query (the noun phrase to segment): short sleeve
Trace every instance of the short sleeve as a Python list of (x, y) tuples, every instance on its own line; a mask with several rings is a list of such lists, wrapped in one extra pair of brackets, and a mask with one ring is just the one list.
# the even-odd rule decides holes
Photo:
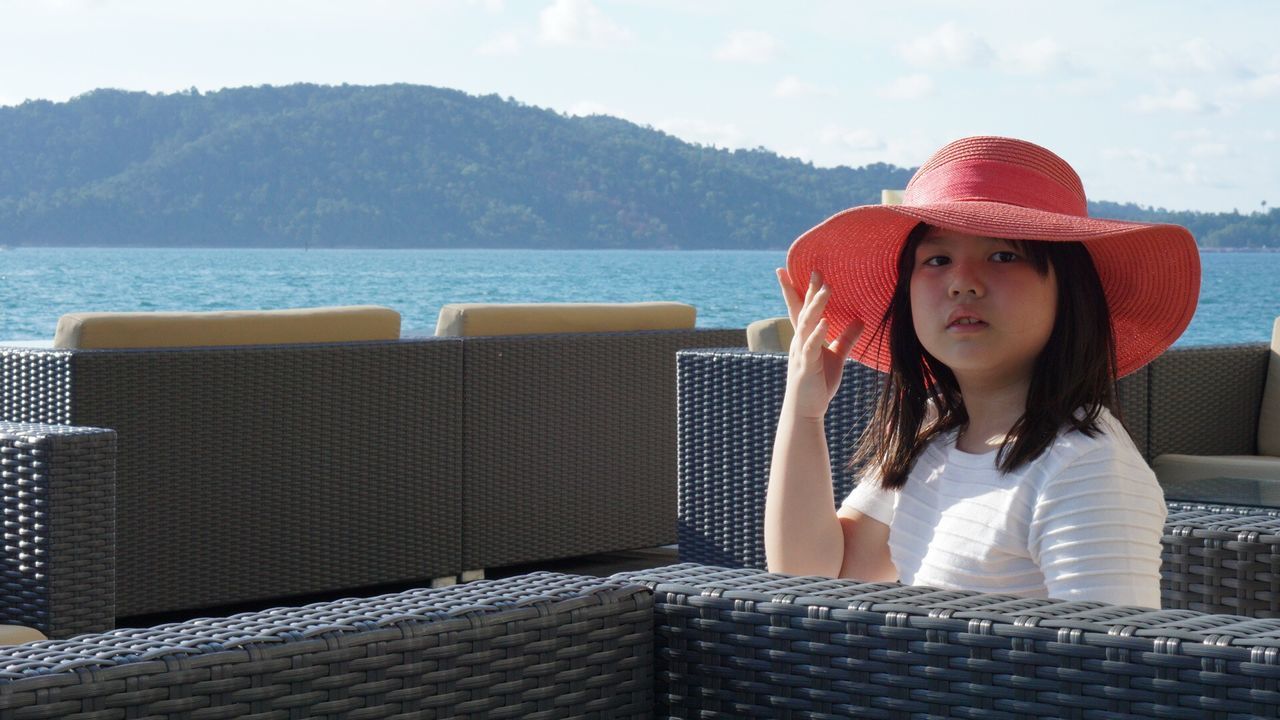
[(893, 491), (882, 489), (874, 478), (865, 475), (842, 502), (842, 507), (858, 511), (874, 519), (887, 525), (891, 525), (896, 504), (897, 493)]
[(1152, 472), (1138, 456), (1116, 451), (1115, 445), (1103, 445), (1074, 459), (1046, 482), (1037, 497), (1028, 536), (1028, 552), (1041, 569), (1049, 598), (1096, 601), (1156, 608), (1160, 606), (1161, 541), (1166, 513), (1162, 492)]

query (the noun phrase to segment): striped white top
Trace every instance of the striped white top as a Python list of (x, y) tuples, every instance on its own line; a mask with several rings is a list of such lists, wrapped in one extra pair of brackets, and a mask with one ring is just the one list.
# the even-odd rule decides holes
[(898, 492), (881, 490), (865, 478), (842, 503), (890, 526), (890, 553), (902, 583), (1034, 597), (1101, 601), (1116, 604), (1159, 608), (1161, 540), (1166, 514), (1162, 489), (1118, 420), (1105, 410), (1098, 421), (1103, 432), (1092, 438), (1075, 431), (1063, 433), (1041, 457), (1004, 476), (995, 467), (996, 452), (975, 455), (955, 449), (955, 431), (936, 437), (920, 455), (905, 486)]

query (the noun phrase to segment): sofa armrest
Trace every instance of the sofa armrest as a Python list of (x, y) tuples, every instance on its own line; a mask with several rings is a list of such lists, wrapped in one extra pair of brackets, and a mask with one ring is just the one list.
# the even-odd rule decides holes
[(209, 618), (0, 648), (0, 717), (97, 717), (109, 708), (112, 717), (651, 717), (654, 653), (652, 597), (643, 587), (599, 578), (542, 572), (510, 578), (245, 613), (226, 618)]
[(3, 596), (0, 600), (0, 622), (34, 627), (53, 639), (114, 627), (115, 610), (115, 481), (116, 435), (113, 430), (68, 426), (0, 422), (0, 474), (3, 478), (4, 554), (0, 561)]
[(1164, 353), (1149, 366), (1149, 458), (1167, 454), (1206, 455), (1251, 455), (1257, 452), (1258, 421), (1270, 355), (1267, 344), (1257, 344), (1179, 348)]
[(1274, 637), (1280, 622), (1192, 612), (1108, 605), (1100, 602), (1021, 598), (924, 587), (802, 577), (685, 564), (615, 575), (613, 579), (644, 584), (654, 592), (656, 655), (662, 658), (655, 681), (657, 717), (838, 717), (1073, 717), (1077, 716), (1170, 717), (1212, 711), (1273, 717), (1280, 708), (1280, 657)]

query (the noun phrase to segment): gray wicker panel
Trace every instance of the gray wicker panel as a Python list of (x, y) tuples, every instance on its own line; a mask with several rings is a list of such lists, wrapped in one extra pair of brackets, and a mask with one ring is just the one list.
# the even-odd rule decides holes
[(476, 717), (497, 718), (651, 717), (653, 652), (652, 596), (640, 586), (584, 577), (537, 573), (527, 576), (369, 598), (347, 600), (101, 634), (0, 649), (0, 716), (30, 718), (184, 717), (199, 718), (412, 718)]
[(0, 420), (23, 423), (72, 424), (71, 389), (72, 381), (70, 369), (71, 353), (64, 351), (28, 350), (0, 348)]
[(1276, 717), (1280, 709), (1280, 622), (1175, 610), (1156, 611), (1098, 603), (1027, 599), (928, 588), (786, 576), (690, 565), (614, 575), (617, 580), (642, 583), (654, 589), (657, 632), (656, 715), (677, 718), (782, 717), (937, 718), (1223, 718)]
[[(764, 567), (763, 512), (773, 443), (786, 382), (787, 355), (778, 353), (757, 353), (744, 350), (696, 350), (679, 353), (679, 546), (681, 559), (713, 565)], [(834, 480), (833, 502), (838, 505), (851, 490), (857, 474), (847, 466), (876, 399), (883, 375), (851, 360), (846, 365), (841, 386), (827, 413), (826, 434)]]
[(1149, 366), (1145, 366), (1137, 371), (1119, 380), (1116, 386), (1121, 419), (1135, 445), (1147, 461), (1151, 460), (1149, 453), (1149, 385), (1150, 381)]
[(464, 563), (469, 569), (668, 544), (676, 540), (675, 352), (686, 347), (745, 346), (743, 330), (692, 330), (466, 338), (466, 470)]
[(1269, 357), (1268, 345), (1262, 344), (1179, 349), (1167, 352), (1149, 366), (1151, 375), (1150, 416), (1150, 453), (1152, 457), (1167, 453), (1207, 455), (1256, 454), (1257, 425)]
[(1206, 612), (1240, 615), (1257, 618), (1280, 618), (1280, 508), (1266, 508), (1175, 502), (1170, 505), (1163, 543), (1162, 586), (1162, 606), (1169, 608), (1184, 608)]
[(117, 613), (121, 616), (177, 610), (455, 574), (461, 570), (461, 387), (461, 343), (454, 339), (418, 341), (133, 351), (78, 351), (73, 358), (75, 421), (114, 428), (119, 434), (117, 569)]
[(115, 481), (116, 437), (114, 431), (91, 428), (0, 422), (0, 478), (3, 482), (4, 555), (0, 560), (3, 596), (0, 600), (0, 624), (18, 624), (35, 628), (54, 638), (115, 627)]

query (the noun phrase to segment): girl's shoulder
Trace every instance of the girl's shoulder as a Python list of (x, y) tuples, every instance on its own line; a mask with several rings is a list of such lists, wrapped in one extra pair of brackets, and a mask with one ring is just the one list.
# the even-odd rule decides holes
[(1127, 479), (1143, 485), (1157, 485), (1154, 474), (1119, 419), (1105, 409), (1099, 415), (1096, 432), (1089, 434), (1073, 428), (1064, 430), (1036, 462), (1040, 467), (1042, 481), (1048, 482), (1056, 478), (1086, 478), (1095, 476), (1113, 481)]

